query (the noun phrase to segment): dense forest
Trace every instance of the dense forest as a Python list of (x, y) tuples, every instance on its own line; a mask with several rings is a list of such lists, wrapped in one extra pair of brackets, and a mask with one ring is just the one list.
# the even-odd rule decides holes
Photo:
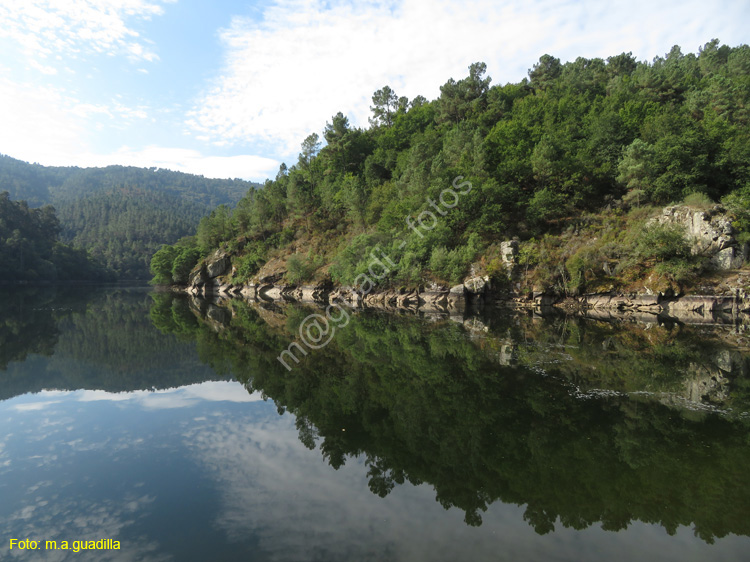
[(102, 264), (92, 258), (86, 250), (76, 249), (59, 242), (61, 228), (53, 206), (46, 205), (38, 209), (31, 208), (24, 202), (15, 202), (10, 199), (8, 192), (0, 192), (0, 201), (0, 282), (19, 282), (98, 281), (112, 280), (112, 275)]
[(162, 244), (175, 242), (184, 236), (193, 233), (201, 218), (219, 205), (233, 206), (254, 184), (240, 180), (221, 180), (160, 169), (111, 166), (104, 168), (49, 167), (23, 162), (0, 154), (0, 190), (7, 190), (12, 200), (25, 200), (31, 208), (53, 204), (60, 222), (62, 241), (88, 251), (122, 279), (147, 279), (150, 257)]
[[(151, 268), (158, 282), (181, 281), (173, 260), (209, 253), (220, 246), (233, 252), (234, 283), (247, 282), (271, 256), (286, 259), (287, 282), (302, 282), (325, 274), (346, 285), (367, 269), (376, 248), (396, 264), (384, 281), (407, 286), (460, 282), (472, 262), (481, 258), (489, 273), (497, 269), (500, 241), (515, 237), (521, 240), (521, 260), (549, 284), (561, 273), (566, 280), (586, 281), (579, 272), (599, 270), (601, 262), (616, 262), (618, 274), (649, 260), (671, 264), (670, 274), (685, 275), (701, 267), (667, 231), (641, 236), (647, 218), (663, 205), (684, 200), (705, 206), (720, 202), (734, 215), (736, 228), (747, 241), (750, 204), (750, 46), (729, 47), (714, 39), (694, 54), (675, 48), (650, 62), (637, 61), (630, 53), (564, 63), (550, 54), (542, 56), (521, 82), (492, 86), (484, 63), (471, 64), (467, 78), (446, 81), (437, 100), (400, 98), (388, 85), (373, 94), (369, 128), (354, 128), (342, 112), (325, 125), (322, 139), (315, 132), (304, 140), (298, 161), (290, 167), (282, 165), (276, 178), (249, 192), (234, 209), (220, 208), (202, 221), (193, 239), (157, 254)], [(659, 245), (667, 247), (658, 255), (652, 254)]]

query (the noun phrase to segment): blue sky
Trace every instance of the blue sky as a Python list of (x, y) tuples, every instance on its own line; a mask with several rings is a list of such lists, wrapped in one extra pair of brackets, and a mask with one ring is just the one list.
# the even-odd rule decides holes
[(640, 60), (652, 60), (677, 44), (691, 53), (714, 37), (731, 46), (750, 42), (750, 2), (743, 0), (705, 2), (641, 0), (627, 2), (573, 1), (407, 0), (379, 2), (276, 0), (261, 2), (186, 0), (0, 0), (0, 153), (47, 165), (98, 166), (112, 164), (162, 167), (217, 177), (239, 177), (258, 181), (274, 176), (280, 162), (295, 163), (301, 141), (312, 132), (320, 133), (337, 110), (346, 114), (354, 125), (366, 127), (371, 93), (388, 83), (400, 95), (435, 98), (446, 79), (466, 77), (470, 63), (484, 60), (494, 84), (520, 81), (541, 55), (548, 53), (567, 61), (579, 57), (604, 57), (630, 51)]

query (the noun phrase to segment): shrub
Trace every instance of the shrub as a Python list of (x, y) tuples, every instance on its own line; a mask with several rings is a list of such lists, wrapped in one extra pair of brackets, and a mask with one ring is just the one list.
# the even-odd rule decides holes
[(315, 271), (320, 265), (320, 259), (312, 258), (309, 256), (306, 258), (302, 258), (297, 255), (292, 255), (287, 261), (287, 280), (291, 283), (296, 285), (309, 280), (313, 277)]
[(526, 212), (526, 216), (530, 222), (537, 225), (541, 225), (546, 221), (564, 216), (568, 209), (568, 201), (564, 195), (549, 188), (545, 188), (536, 192), (529, 202)]
[(637, 257), (642, 260), (647, 260), (654, 259), (660, 263), (673, 258), (686, 258), (690, 256), (690, 246), (685, 237), (685, 232), (683, 227), (675, 224), (652, 224), (643, 229), (636, 245), (635, 252)]
[(236, 284), (247, 282), (252, 276), (256, 274), (265, 262), (265, 248), (259, 245), (251, 247), (245, 254), (234, 260), (234, 264), (236, 268), (235, 274), (230, 281)]
[(715, 203), (704, 193), (700, 192), (694, 192), (685, 197), (682, 203), (687, 206), (697, 209), (702, 210), (707, 210), (711, 208)]
[(750, 183), (743, 188), (736, 190), (722, 199), (722, 202), (734, 216), (733, 226), (738, 232), (737, 238), (741, 243), (750, 242)]

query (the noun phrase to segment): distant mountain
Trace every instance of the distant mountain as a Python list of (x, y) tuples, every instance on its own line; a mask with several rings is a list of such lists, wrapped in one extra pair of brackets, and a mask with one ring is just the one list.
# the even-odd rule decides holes
[(171, 244), (195, 231), (200, 219), (222, 204), (232, 207), (251, 189), (260, 185), (237, 179), (232, 180), (212, 179), (201, 176), (152, 168), (113, 166), (102, 168), (50, 167), (25, 162), (0, 154), (0, 191), (8, 191), (12, 200), (26, 200), (31, 208), (51, 204), (55, 207), (62, 228), (61, 237), (63, 242), (85, 249), (109, 267), (122, 279), (148, 279), (150, 256), (164, 244)]

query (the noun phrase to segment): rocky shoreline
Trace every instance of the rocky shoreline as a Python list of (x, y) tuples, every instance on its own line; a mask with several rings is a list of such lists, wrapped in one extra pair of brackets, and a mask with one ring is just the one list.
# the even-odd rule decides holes
[(560, 307), (574, 313), (594, 317), (626, 316), (648, 318), (666, 317), (689, 323), (736, 323), (750, 318), (750, 271), (743, 269), (750, 256), (750, 246), (739, 242), (735, 237), (730, 218), (723, 207), (717, 205), (707, 211), (683, 206), (671, 206), (664, 208), (659, 216), (650, 220), (654, 223), (679, 225), (691, 242), (691, 253), (709, 258), (713, 271), (722, 273), (724, 281), (718, 286), (709, 286), (685, 295), (681, 289), (645, 280), (641, 288), (629, 293), (612, 291), (573, 295), (549, 288), (522, 289), (520, 268), (518, 264), (519, 241), (510, 239), (500, 244), (502, 274), (491, 276), (479, 263), (473, 264), (463, 283), (450, 287), (434, 284), (416, 288), (380, 288), (374, 279), (362, 274), (365, 281), (356, 287), (336, 286), (330, 279), (309, 285), (294, 285), (282, 284), (287, 275), (286, 264), (283, 259), (274, 259), (265, 264), (251, 282), (237, 285), (230, 282), (236, 273), (231, 254), (222, 250), (216, 251), (191, 272), (188, 286), (177, 289), (193, 295), (208, 297), (237, 297), (261, 301), (293, 301), (323, 304), (335, 303), (355, 307), (432, 312), (452, 315), (463, 314), (486, 307), (502, 306), (520, 308)]
[(750, 320), (750, 295), (739, 289), (732, 295), (693, 295), (671, 296), (664, 295), (600, 293), (569, 297), (546, 293), (520, 295), (493, 290), (488, 280), (479, 290), (475, 281), (448, 289), (418, 290), (395, 289), (370, 292), (364, 296), (351, 287), (336, 287), (330, 284), (295, 286), (268, 283), (233, 285), (214, 278), (201, 283), (175, 289), (186, 294), (208, 298), (239, 298), (263, 302), (295, 302), (325, 305), (335, 303), (357, 308), (370, 308), (456, 315), (467, 315), (487, 307), (504, 307), (538, 309), (553, 307), (583, 316), (601, 319), (626, 316), (654, 321), (659, 317), (668, 317), (684, 323), (705, 324), (727, 324)]

